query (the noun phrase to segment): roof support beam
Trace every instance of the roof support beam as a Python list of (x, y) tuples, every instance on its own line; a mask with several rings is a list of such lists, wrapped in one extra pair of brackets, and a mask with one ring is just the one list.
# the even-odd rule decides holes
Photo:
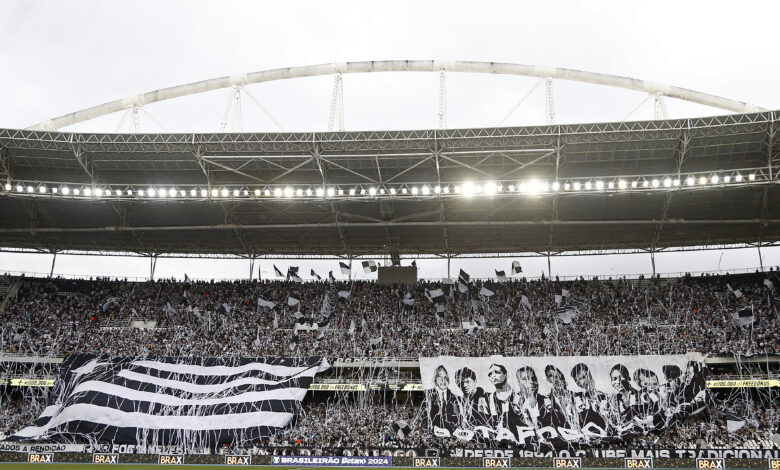
[[(688, 153), (691, 138), (690, 133), (690, 121), (687, 121), (686, 127), (682, 130), (675, 149), (674, 158), (674, 172), (681, 184), (677, 187), (682, 189), (682, 175), (681, 170)], [(653, 255), (660, 241), (664, 227), (664, 221), (667, 219), (668, 213), (675, 191), (670, 191), (666, 193), (660, 212), (660, 221), (656, 227), (654, 236), (651, 245), (651, 255)], [(653, 257), (653, 273), (655, 274), (655, 266)]]
[[(319, 170), (321, 177), (323, 194), (325, 193), (328, 179), (327, 174), (328, 170), (326, 165), (326, 161), (320, 156), (319, 145), (316, 139), (316, 134), (312, 134), (312, 143), (311, 154)], [(331, 200), (330, 203), (330, 209), (333, 222), (336, 226), (338, 231), (340, 241), (342, 245), (345, 255), (352, 256), (351, 250), (347, 244), (343, 224), (339, 221), (339, 217), (335, 202)]]
[[(237, 224), (233, 223), (223, 224), (196, 225), (152, 226), (123, 227), (119, 226), (84, 227), (39, 227), (34, 230), (38, 233), (73, 233), (141, 231), (179, 231), (216, 230), (231, 230), (237, 226), (247, 230), (262, 230), (308, 228), (321, 228), (380, 228), (385, 226), (402, 227), (465, 227), (474, 226), (497, 227), (534, 226), (620, 226), (655, 226), (661, 221), (657, 219), (619, 219), (615, 220), (599, 219), (597, 220), (534, 220), (490, 221), (477, 220), (471, 221), (446, 221), (396, 222), (385, 221), (377, 222), (337, 222), (274, 224)], [(676, 218), (663, 221), (667, 225), (743, 225), (762, 224), (769, 225), (780, 224), (780, 218), (708, 219), (692, 219)], [(0, 234), (26, 233), (30, 232), (30, 228), (0, 228)]]

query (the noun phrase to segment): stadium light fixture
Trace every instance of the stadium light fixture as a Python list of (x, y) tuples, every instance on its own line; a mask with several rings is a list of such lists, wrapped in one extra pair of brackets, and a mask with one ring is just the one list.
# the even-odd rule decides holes
[(216, 197), (220, 194), (219, 193), (218, 189), (214, 188), (211, 191), (211, 195), (212, 197)]
[(263, 193), (265, 195), (263, 196), (269, 197), (271, 196), (271, 192), (270, 189), (265, 189)]
[(290, 198), (293, 197), (294, 191), (292, 187), (288, 186), (284, 189), (284, 195), (286, 198)]
[(409, 194), (408, 193), (408, 189), (404, 187), (401, 191), (403, 195)]
[(5, 191), (11, 191), (12, 187), (9, 183), (6, 183), (4, 187), (5, 189)]
[(417, 195), (419, 191), (418, 187), (414, 186), (411, 191), (413, 195)]
[(599, 190), (599, 191), (604, 189), (604, 184), (601, 180), (597, 181), (595, 185), (597, 190)]
[(527, 186), (528, 185), (524, 182), (519, 182), (517, 186), (517, 192), (523, 193), (526, 192)]
[(434, 188), (434, 193), (436, 194), (440, 194), (441, 192), (441, 186), (437, 185)]
[(349, 196), (354, 196), (356, 192), (357, 191), (353, 188), (350, 188), (349, 192)]
[[(187, 196), (187, 192), (184, 190), (180, 190), (180, 195), (181, 197), (185, 197)], [(193, 196), (194, 194), (194, 189), (193, 191)]]
[(738, 173), (735, 177), (735, 179), (737, 182), (741, 182), (743, 181), (743, 177), (742, 175)]
[(458, 194), (462, 193), (461, 192), (461, 187), (459, 185), (455, 185), (454, 188), (454, 192)]
[(329, 187), (326, 192), (327, 196), (329, 197), (333, 197), (335, 194), (335, 190), (333, 187)]
[(371, 187), (370, 189), (369, 187), (369, 195), (373, 197), (374, 196), (377, 194), (377, 189), (375, 187)]
[(674, 179), (673, 181), (673, 185), (676, 187), (680, 186), (680, 180), (678, 179)]
[(39, 192), (42, 193), (46, 193), (46, 187), (42, 185), (42, 186), (39, 187)]
[(307, 188), (305, 192), (306, 196), (312, 196), (313, 193), (312, 192), (311, 188)]
[(103, 190), (100, 188), (96, 188), (94, 192), (96, 197), (101, 197), (103, 193)]
[(177, 191), (173, 188), (171, 188), (170, 190), (169, 188), (168, 195), (171, 197), (176, 197), (177, 193)]
[(343, 196), (344, 194), (344, 190), (340, 188), (339, 190), (338, 188), (338, 194), (339, 196)]
[[(73, 193), (73, 194), (77, 196), (80, 195), (80, 190), (78, 188), (74, 188)], [(141, 189), (141, 191), (140, 190), (142, 196), (143, 194)]]
[(581, 184), (579, 182), (575, 182), (574, 181), (573, 186), (574, 191), (580, 191), (581, 187)]
[(53, 187), (52, 189), (52, 193), (55, 194), (59, 193), (58, 192), (58, 188), (57, 187)]
[(200, 192), (200, 196), (203, 197), (207, 197), (208, 193), (206, 189), (201, 189)]
[(569, 191), (570, 189), (570, 185), (569, 183), (565, 183), (564, 186), (564, 191)]
[(390, 193), (391, 195), (395, 195), (396, 193), (396, 189), (393, 187), (394, 188), (390, 188)]
[(632, 188), (636, 188), (638, 187), (638, 183), (640, 183), (636, 180), (634, 180), (633, 182), (632, 180), (631, 186)]
[(232, 191), (233, 197), (238, 197), (239, 195), (239, 190), (237, 189), (235, 189)]
[(166, 194), (166, 193), (165, 189), (158, 189), (157, 193), (159, 198), (165, 198)]
[(30, 193), (34, 192), (34, 188), (31, 186), (27, 186), (27, 192)]
[(627, 184), (626, 181), (621, 179), (621, 180), (618, 181), (618, 185), (619, 189), (625, 189), (627, 188)]
[(610, 189), (610, 190), (614, 189), (614, 183), (613, 181), (609, 181), (608, 184), (608, 189)]
[(466, 197), (471, 197), (473, 196), (475, 192), (475, 188), (472, 182), (465, 182), (462, 187), (462, 194)]
[(712, 184), (718, 184), (719, 182), (719, 176), (716, 174), (712, 176), (711, 179)]
[(589, 181), (587, 181), (584, 186), (586, 190), (591, 190), (592, 186), (591, 182)]
[(274, 189), (274, 196), (278, 198), (282, 196), (282, 189), (277, 187), (277, 188)]
[(323, 188), (320, 187), (316, 189), (316, 196), (319, 197), (323, 197), (325, 193)]
[(449, 186), (444, 186), (443, 188), (443, 192), (446, 194), (449, 194), (450, 193), (450, 189)]
[(84, 195), (89, 196), (91, 196), (92, 192), (90, 188), (85, 188), (83, 192), (84, 192)]
[(749, 178), (748, 176), (749, 181), (755, 181), (756, 177), (756, 174), (754, 173), (749, 174)]
[(646, 180), (644, 180), (642, 184), (643, 188), (648, 188), (650, 185), (650, 183)]
[(360, 194), (363, 196), (367, 195), (366, 194), (366, 190), (365, 188), (361, 188)]
[(249, 194), (248, 190), (244, 189), (243, 192), (243, 196), (249, 196)]
[(554, 181), (552, 184), (552, 190), (557, 192), (558, 191), (560, 190), (560, 184), (558, 181)]
[(692, 186), (695, 184), (695, 180), (694, 177), (690, 176), (686, 179), (686, 183), (688, 186)]
[(426, 185), (425, 185), (422, 187), (422, 191), (423, 195), (429, 195), (430, 193), (430, 188)]
[(24, 190), (24, 189), (21, 185), (17, 185), (16, 188), (17, 192), (23, 192)]
[(658, 179), (654, 179), (653, 178), (652, 183), (653, 188), (655, 188), (659, 187), (660, 183)]
[(296, 196), (301, 197), (303, 194), (303, 190), (300, 188), (298, 188), (295, 192)]
[(262, 192), (258, 189), (256, 189), (254, 190), (254, 194), (256, 197), (260, 197), (261, 193)]
[(220, 193), (222, 197), (226, 197), (230, 194), (229, 193), (228, 189), (224, 188), (222, 188), (220, 192)]
[(484, 184), (484, 191), (486, 195), (490, 195), (490, 196), (494, 195), (497, 191), (496, 183), (495, 183), (491, 181)]
[(729, 175), (725, 175), (723, 179), (724, 183), (730, 183), (731, 181), (731, 176)]
[(699, 179), (699, 184), (702, 185), (706, 184), (707, 182), (707, 178), (705, 176), (701, 176)]

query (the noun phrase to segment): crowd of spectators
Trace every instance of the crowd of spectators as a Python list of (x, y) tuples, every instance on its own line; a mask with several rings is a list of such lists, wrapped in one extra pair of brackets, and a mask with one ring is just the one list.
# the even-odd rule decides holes
[[(0, 313), (3, 327), (0, 339), (0, 351), (41, 355), (63, 355), (75, 351), (107, 354), (191, 356), (277, 356), (322, 355), (330, 357), (386, 356), (407, 357), (443, 355), (480, 356), (499, 354), (510, 356), (650, 354), (670, 354), (697, 351), (705, 353), (750, 354), (780, 351), (780, 318), (774, 304), (773, 291), (762, 282), (773, 274), (644, 280), (514, 281), (492, 284), (495, 296), (479, 296), (481, 285), (475, 282), (465, 294), (456, 285), (420, 282), (413, 286), (384, 286), (369, 281), (346, 283), (270, 281), (203, 282), (157, 281), (141, 283), (106, 280), (21, 279), (17, 293)], [(555, 295), (568, 290), (561, 305), (574, 308), (570, 325), (559, 320)], [(440, 288), (446, 293), (444, 311), (438, 315), (425, 293)], [(744, 326), (734, 321), (736, 311), (745, 307), (753, 309), (754, 324)], [(129, 328), (131, 320), (156, 320), (156, 329)], [(470, 331), (460, 328), (465, 320), (487, 326)], [(275, 309), (258, 306), (259, 296), (278, 305)], [(296, 306), (287, 305), (289, 294), (301, 299)], [(408, 295), (415, 300), (412, 307), (402, 301)], [(337, 292), (350, 292), (345, 302)], [(320, 330), (304, 328), (316, 322)], [(295, 323), (305, 327), (294, 334)]]
[[(677, 354), (696, 350), (706, 354), (751, 354), (780, 352), (780, 316), (775, 305), (773, 285), (780, 286), (774, 272), (745, 275), (633, 280), (594, 279), (559, 282), (555, 279), (485, 283), (474, 281), (462, 292), (457, 283), (421, 281), (411, 286), (386, 286), (366, 281), (344, 282), (241, 281), (218, 282), (162, 280), (132, 283), (115, 279), (90, 280), (11, 278), (14, 288), (1, 311), (0, 353), (48, 356), (81, 353), (145, 356), (282, 356), (323, 355), (330, 359), (351, 357), (490, 356)], [(361, 447), (429, 447), (449, 444), (425, 433), (416, 404), (358, 403), (345, 401), (306, 402), (295, 425), (274, 437), (269, 444), (280, 446)], [(672, 431), (640, 437), (628, 445), (651, 447), (734, 446), (750, 441), (764, 446), (778, 432), (777, 400), (750, 415), (757, 417), (739, 430), (729, 433), (723, 417), (679, 423)], [(5, 398), (0, 416), (0, 432), (10, 432), (31, 421), (38, 409)], [(400, 419), (412, 424), (410, 433), (401, 439), (392, 428)], [(751, 307), (753, 323), (738, 322), (736, 311)], [(132, 321), (154, 321), (154, 328), (132, 327)], [(434, 303), (430, 297), (439, 288), (445, 296)], [(479, 295), (483, 286), (496, 293), (491, 296)], [(462, 321), (480, 325), (469, 330), (462, 328)], [(437, 302), (445, 306), (437, 313)]]

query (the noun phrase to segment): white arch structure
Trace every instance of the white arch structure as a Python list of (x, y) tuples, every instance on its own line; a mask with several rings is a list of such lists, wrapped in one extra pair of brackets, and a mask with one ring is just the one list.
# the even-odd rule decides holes
[(345, 62), (273, 69), (216, 78), (156, 90), (105, 103), (53, 118), (34, 125), (28, 129), (54, 130), (112, 113), (125, 110), (129, 107), (139, 107), (152, 103), (229, 87), (280, 80), (338, 74), (384, 72), (454, 72), (513, 75), (557, 79), (614, 87), (670, 97), (739, 113), (764, 111), (765, 109), (753, 104), (679, 87), (627, 77), (562, 68), (506, 63), (469, 61), (389, 60), (382, 61)]

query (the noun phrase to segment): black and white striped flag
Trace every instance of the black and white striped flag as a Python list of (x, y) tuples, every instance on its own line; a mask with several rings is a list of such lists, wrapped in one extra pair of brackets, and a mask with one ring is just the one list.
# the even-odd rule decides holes
[(507, 280), (507, 277), (504, 271), (495, 270), (496, 276), (499, 281), (503, 281), (502, 282)]
[(276, 276), (281, 277), (285, 277), (283, 273), (278, 269), (275, 264), (273, 265), (274, 271)]
[(512, 275), (516, 275), (522, 273), (522, 268), (519, 262), (520, 261), (513, 261), (512, 264)]
[(320, 275), (316, 273), (312, 268), (311, 271), (311, 276), (315, 277), (318, 281), (321, 281), (322, 279)]
[(339, 265), (342, 275), (346, 275), (349, 276), (351, 272), (351, 270), (350, 266), (343, 262), (339, 262)]
[(228, 443), (236, 445), (270, 436), (288, 424), (316, 374), (328, 368), (327, 361), (319, 357), (289, 359), (275, 358), (148, 358), (99, 356), (75, 354), (66, 358), (51, 394), (49, 404), (32, 424), (13, 435), (10, 440), (67, 442), (76, 440), (105, 441), (121, 444), (152, 444), (190, 448), (214, 447)]

